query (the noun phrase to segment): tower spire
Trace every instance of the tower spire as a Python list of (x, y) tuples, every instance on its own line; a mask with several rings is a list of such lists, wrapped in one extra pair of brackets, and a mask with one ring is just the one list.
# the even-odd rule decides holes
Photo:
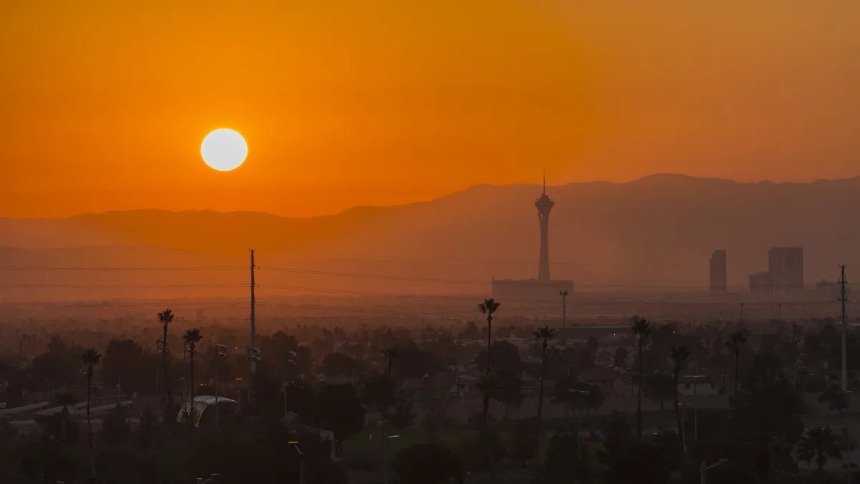
[(535, 205), (538, 211), (540, 226), (540, 258), (538, 276), (538, 280), (545, 281), (550, 280), (549, 265), (548, 242), (548, 221), (549, 215), (554, 203), (546, 194), (546, 177), (544, 170), (543, 179), (543, 194), (536, 200)]

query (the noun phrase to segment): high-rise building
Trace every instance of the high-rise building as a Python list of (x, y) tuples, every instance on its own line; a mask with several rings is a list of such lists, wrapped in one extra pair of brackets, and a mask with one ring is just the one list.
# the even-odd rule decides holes
[(722, 292), (727, 290), (727, 258), (726, 251), (721, 249), (713, 252), (710, 258), (710, 268), (709, 272), (710, 278), (710, 290)]
[(804, 285), (803, 262), (803, 248), (797, 247), (774, 247), (769, 250), (768, 255), (768, 270), (770, 277), (770, 282), (775, 290), (794, 289), (802, 289)]
[(535, 205), (538, 211), (540, 227), (540, 254), (538, 276), (538, 280), (545, 281), (550, 280), (549, 258), (548, 247), (548, 223), (550, 212), (555, 203), (546, 195), (546, 180), (544, 176), (543, 191), (540, 197), (536, 200)]

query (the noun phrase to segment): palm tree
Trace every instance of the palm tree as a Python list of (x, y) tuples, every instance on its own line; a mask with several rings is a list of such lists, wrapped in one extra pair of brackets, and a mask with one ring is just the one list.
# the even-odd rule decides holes
[(495, 477), (492, 461), (492, 452), (493, 444), (488, 425), (488, 418), (489, 404), (491, 397), (497, 395), (500, 388), (499, 383), (495, 375), (487, 373), (481, 379), (478, 384), (478, 388), (484, 394), (483, 405), (483, 425), (482, 429), (483, 437), (486, 441), (487, 462), (491, 476)]
[(830, 427), (818, 427), (808, 429), (796, 444), (796, 453), (798, 462), (806, 462), (808, 467), (814, 459), (817, 472), (822, 472), (827, 461), (832, 458), (838, 459), (842, 459), (841, 446), (838, 436), (834, 435)]
[[(686, 360), (691, 355), (688, 349), (684, 346), (671, 348), (671, 358), (673, 362), (674, 398), (674, 409), (676, 418), (677, 428), (679, 435), (682, 435), (682, 426), (679, 404), (679, 398), (678, 387), (680, 375)], [(684, 441), (683, 436), (682, 437), (682, 442)]]
[(637, 316), (633, 317), (632, 331), (638, 338), (638, 367), (639, 365), (638, 377), (637, 420), (636, 418), (637, 428), (637, 438), (641, 440), (642, 434), (642, 399), (643, 377), (644, 368), (643, 367), (643, 350), (645, 341), (650, 334), (652, 328), (649, 322), (644, 318)]
[(482, 393), (484, 398), (483, 401), (483, 421), (485, 425), (487, 421), (490, 399), (498, 393), (500, 387), (498, 380), (493, 374), (485, 374), (478, 383), (478, 388)]
[(383, 354), (386, 359), (387, 357), (387, 375), (390, 380), (392, 376), (392, 371), (393, 361), (398, 355), (398, 350), (396, 346), (392, 346), (394, 347), (387, 348), (383, 350)]
[(68, 437), (68, 428), (69, 414), (68, 406), (77, 403), (77, 399), (75, 395), (71, 393), (60, 393), (55, 395), (55, 399), (58, 404), (62, 406), (61, 417), (60, 439), (65, 442)]
[[(555, 334), (555, 330), (546, 326), (533, 331), (534, 337), (541, 341), (541, 364), (538, 401), (537, 418), (537, 437), (536, 441), (537, 449), (535, 455), (537, 457), (540, 446), (542, 418), (542, 409), (544, 397), (544, 387), (546, 363), (546, 354), (549, 340), (554, 338)], [(536, 458), (536, 463), (540, 461)]]
[[(168, 370), (169, 366), (168, 361), (168, 352), (167, 333), (169, 324), (173, 321), (174, 316), (171, 310), (169, 308), (157, 314), (158, 320), (163, 325), (162, 352), (162, 359), (165, 385), (167, 397), (167, 401), (168, 417), (173, 410), (173, 403)], [(170, 420), (169, 419), (165, 419), (165, 423)]]
[(202, 338), (199, 329), (194, 328), (186, 331), (183, 337), (184, 342), (189, 355), (190, 397), (189, 402), (189, 409), (187, 418), (190, 423), (190, 430), (192, 433), (195, 425), (194, 404), (194, 393), (195, 389), (194, 384), (194, 359), (196, 346)]
[(87, 388), (87, 403), (86, 408), (88, 427), (88, 441), (90, 450), (93, 451), (93, 435), (91, 419), (91, 398), (93, 370), (94, 366), (99, 364), (101, 356), (96, 349), (89, 348), (81, 355), (82, 363), (86, 366)]
[(739, 373), (739, 357), (743, 346), (747, 338), (744, 332), (737, 330), (731, 334), (730, 340), (724, 344), (729, 347), (734, 359), (734, 399), (737, 400), (738, 393)]
[[(396, 345), (383, 350), (384, 357), (387, 358), (387, 380), (393, 384), (392, 375), (393, 360), (398, 356), (398, 351)], [(384, 456), (384, 449), (386, 437), (386, 428), (388, 413), (388, 406), (386, 405), (381, 412), (382, 417), (380, 431), (380, 449)]]
[(493, 315), (501, 305), (492, 298), (485, 299), (485, 300), (477, 306), (482, 313), (487, 315), (487, 322), (488, 326), (487, 337), (487, 364), (486, 373), (489, 374), (491, 367), (491, 336)]

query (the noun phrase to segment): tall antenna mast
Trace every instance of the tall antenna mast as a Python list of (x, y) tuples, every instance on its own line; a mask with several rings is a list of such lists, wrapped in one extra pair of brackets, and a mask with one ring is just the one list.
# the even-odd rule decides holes
[(847, 392), (847, 367), (846, 344), (847, 317), (846, 310), (846, 286), (847, 282), (845, 272), (846, 265), (841, 265), (840, 290), (841, 314), (841, 351), (842, 349), (841, 368), (842, 372), (841, 379), (842, 392)]

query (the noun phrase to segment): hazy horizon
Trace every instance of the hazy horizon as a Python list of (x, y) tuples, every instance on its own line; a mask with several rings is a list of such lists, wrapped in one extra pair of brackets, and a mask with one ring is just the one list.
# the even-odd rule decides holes
[[(167, 212), (172, 213), (195, 212), (210, 212), (228, 214), (255, 214), (292, 219), (309, 219), (336, 216), (350, 211), (364, 209), (381, 209), (403, 207), (433, 202), (479, 187), (534, 187), (539, 191), (542, 185), (539, 183), (525, 182), (519, 182), (498, 184), (477, 182), (456, 190), (430, 198), (418, 198), (393, 204), (365, 205), (354, 205), (331, 212), (301, 215), (261, 210), (224, 210), (200, 208), (180, 208), (174, 209), (143, 206), (132, 208), (50, 215), (12, 216), (0, 213), (0, 218), (25, 220), (54, 219), (65, 219), (91, 215), (102, 215), (129, 212)], [(715, 181), (726, 181), (741, 185), (771, 184), (776, 185), (787, 185), (810, 184), (820, 182), (848, 181), (860, 178), (860, 174), (838, 178), (817, 178), (806, 180), (784, 180), (778, 181), (766, 178), (753, 180), (742, 180), (730, 178), (699, 176), (683, 173), (656, 172), (628, 180), (616, 181), (601, 179), (555, 183), (551, 180), (547, 180), (547, 189), (550, 193), (554, 189), (578, 185), (598, 184), (621, 185), (631, 184), (649, 179), (665, 177)]]

